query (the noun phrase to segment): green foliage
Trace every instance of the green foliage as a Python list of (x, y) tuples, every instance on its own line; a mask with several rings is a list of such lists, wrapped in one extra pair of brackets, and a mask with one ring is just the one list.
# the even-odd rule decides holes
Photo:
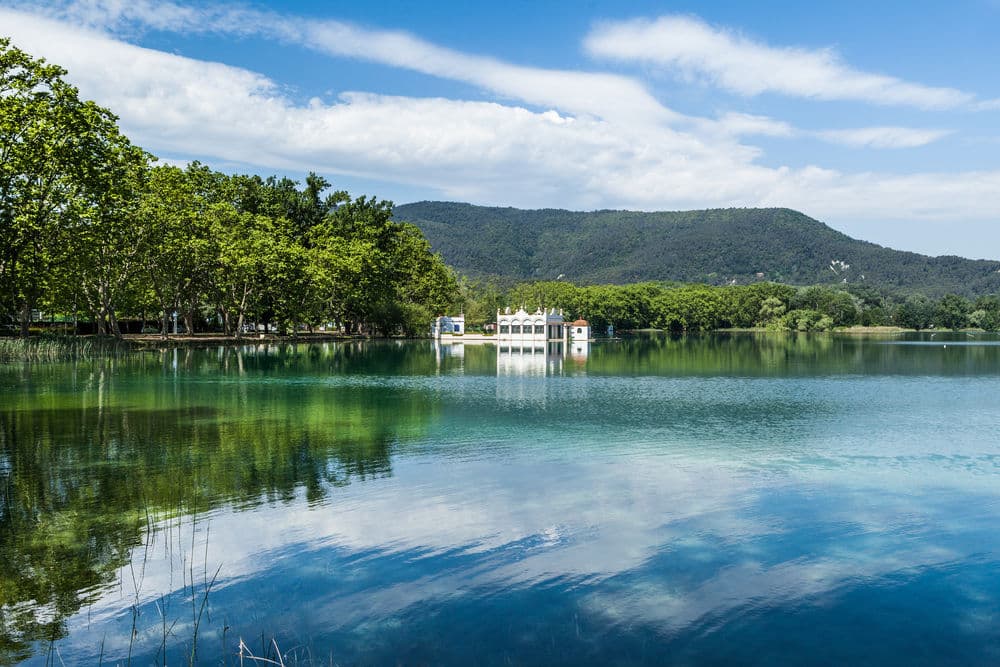
[(858, 297), (878, 299), (879, 290), (913, 291), (936, 297), (951, 292), (969, 297), (1000, 291), (1000, 275), (997, 262), (968, 260), (956, 257), (932, 257), (897, 251), (848, 237), (807, 216), (789, 209), (722, 209), (698, 211), (645, 213), (624, 211), (575, 212), (551, 209), (533, 210), (481, 207), (458, 203), (422, 202), (396, 207), (396, 218), (412, 222), (422, 229), (436, 251), (460, 272), (474, 277), (495, 276), (514, 281), (555, 280), (561, 275), (567, 280), (583, 284), (676, 281), (721, 285), (733, 282), (745, 284), (766, 280), (801, 285), (824, 285), (859, 289)]
[(769, 297), (762, 302), (758, 317), (758, 323), (762, 325), (766, 325), (785, 314), (786, 310), (786, 305), (779, 299), (775, 297)]
[(618, 330), (656, 328), (679, 332), (762, 326), (775, 330), (822, 331), (857, 325), (872, 326), (897, 326), (916, 329), (933, 327), (960, 328), (969, 325), (989, 330), (1000, 328), (1000, 298), (993, 296), (982, 297), (973, 304), (958, 295), (947, 295), (936, 301), (923, 296), (910, 296), (900, 304), (872, 289), (852, 290), (839, 286), (815, 286), (800, 288), (765, 282), (742, 286), (738, 285), (715, 286), (700, 284), (640, 283), (628, 285), (601, 285), (579, 286), (563, 281), (551, 281), (520, 283), (509, 289), (505, 297), (495, 298), (500, 291), (495, 282), (481, 282), (472, 285), (491, 285), (493, 302), (515, 306), (561, 308), (571, 318), (586, 318), (598, 332), (610, 324)]
[(855, 298), (849, 293), (845, 291), (822, 286), (813, 286), (798, 291), (791, 301), (791, 308), (816, 311), (829, 317), (833, 322), (835, 326), (843, 326), (857, 323), (860, 310)]
[(435, 315), (441, 314), (458, 300), (457, 279), (438, 256), (431, 253), (430, 246), (415, 226), (392, 221), (392, 203), (363, 197), (344, 203), (311, 230), (309, 238), (316, 275), (324, 293), (335, 297), (334, 314), (350, 333), (364, 323), (371, 330), (387, 335), (398, 330), (410, 334), (426, 331)]
[(760, 321), (762, 311), (773, 317), (787, 309), (789, 300), (795, 293), (795, 288), (769, 283), (740, 286), (681, 285), (646, 282), (629, 285), (604, 285), (578, 286), (563, 280), (518, 284), (509, 291), (506, 303), (531, 308), (561, 308), (569, 318), (586, 318), (598, 332), (610, 325), (618, 330), (637, 329), (652, 327), (678, 331), (702, 331), (734, 327), (753, 327)]
[(968, 300), (960, 296), (953, 294), (948, 294), (941, 298), (936, 305), (935, 312), (935, 322), (942, 327), (952, 329), (959, 329), (967, 326), (969, 313), (971, 304)]
[(1000, 298), (993, 295), (978, 298), (973, 306), (974, 310), (969, 315), (969, 325), (975, 327), (991, 331), (1000, 329)]
[[(34, 58), (0, 38), (0, 292), (7, 303), (20, 306), (22, 335), (27, 335), (30, 311), (49, 290), (67, 288), (67, 273), (54, 271), (76, 257), (79, 250), (100, 254), (108, 226), (123, 223), (132, 198), (132, 163), (144, 159), (118, 132), (113, 114), (94, 103), (80, 99), (77, 90), (62, 79), (66, 70)], [(113, 289), (91, 271), (89, 288)]]
[(799, 332), (828, 331), (833, 328), (834, 324), (833, 318), (814, 309), (795, 309), (787, 313), (777, 320), (773, 328)]
[(899, 326), (919, 330), (926, 329), (932, 325), (934, 316), (934, 305), (931, 300), (923, 296), (911, 296), (896, 308), (895, 319)]

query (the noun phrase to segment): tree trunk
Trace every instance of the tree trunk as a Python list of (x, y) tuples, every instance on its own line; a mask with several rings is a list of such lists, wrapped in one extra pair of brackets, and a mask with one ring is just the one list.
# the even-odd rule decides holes
[(20, 327), (20, 337), (27, 338), (30, 332), (30, 325), (32, 306), (31, 300), (28, 296), (23, 300)]
[(122, 334), (119, 325), (113, 308), (108, 308), (109, 316), (109, 320), (111, 327), (111, 331), (113, 335), (117, 338), (122, 338)]

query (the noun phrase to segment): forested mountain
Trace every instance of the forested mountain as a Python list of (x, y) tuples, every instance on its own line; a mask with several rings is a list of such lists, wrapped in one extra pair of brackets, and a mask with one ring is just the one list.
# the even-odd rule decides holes
[(395, 207), (394, 217), (417, 225), (449, 265), (470, 276), (495, 275), (514, 280), (553, 280), (560, 276), (576, 283), (626, 283), (650, 280), (744, 284), (762, 279), (793, 284), (862, 283), (881, 288), (937, 296), (950, 292), (972, 296), (1000, 291), (1000, 261), (971, 260), (954, 256), (931, 257), (891, 249), (849, 237), (801, 213), (787, 209), (723, 209), (652, 213), (621, 211), (576, 212), (554, 209), (529, 210), (487, 207), (447, 202), (420, 202)]

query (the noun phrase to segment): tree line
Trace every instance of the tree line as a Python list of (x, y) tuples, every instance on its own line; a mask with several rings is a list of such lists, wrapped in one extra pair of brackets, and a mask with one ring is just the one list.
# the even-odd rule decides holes
[(932, 328), (1000, 330), (1000, 296), (988, 295), (972, 300), (951, 293), (936, 300), (920, 295), (901, 295), (883, 292), (865, 285), (795, 287), (771, 282), (725, 286), (648, 282), (625, 285), (600, 285), (580, 286), (564, 281), (541, 281), (520, 283), (506, 289), (493, 280), (463, 281), (460, 285), (466, 305), (467, 321), (474, 325), (493, 321), (497, 308), (507, 305), (522, 306), (532, 309), (539, 306), (562, 308), (570, 318), (583, 317), (600, 333), (609, 325), (618, 330), (653, 328), (695, 332), (732, 328), (765, 327), (778, 330), (825, 331), (838, 327), (859, 326), (894, 326), (919, 330)]
[(154, 315), (164, 336), (175, 312), (189, 334), (208, 325), (237, 337), (252, 323), (285, 331), (327, 323), (347, 332), (412, 333), (425, 330), (433, 316), (450, 308), (457, 296), (456, 278), (415, 226), (392, 220), (392, 202), (334, 191), (326, 180), (311, 172), (302, 186), (288, 178), (222, 174), (196, 162), (184, 167), (157, 165), (154, 157), (128, 141), (110, 111), (81, 98), (60, 67), (36, 59), (0, 38), (0, 314), (27, 336), (34, 310), (93, 321), (97, 334), (122, 335), (121, 318)]

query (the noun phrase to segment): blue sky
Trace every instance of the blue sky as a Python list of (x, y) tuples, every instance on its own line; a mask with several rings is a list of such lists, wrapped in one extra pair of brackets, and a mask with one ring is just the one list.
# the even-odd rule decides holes
[(1000, 79), (994, 72), (1000, 57), (1000, 0), (952, 2), (837, 2), (552, 2), (341, 2), (207, 3), (101, 0), (34, 2), (0, 0), (0, 31), (25, 50), (63, 65), (84, 95), (114, 110), (132, 140), (168, 161), (201, 160), (219, 169), (301, 177), (312, 169), (353, 194), (371, 193), (401, 203), (423, 199), (459, 200), (492, 205), (659, 210), (737, 206), (793, 207), (856, 237), (915, 252), (1000, 258)]

